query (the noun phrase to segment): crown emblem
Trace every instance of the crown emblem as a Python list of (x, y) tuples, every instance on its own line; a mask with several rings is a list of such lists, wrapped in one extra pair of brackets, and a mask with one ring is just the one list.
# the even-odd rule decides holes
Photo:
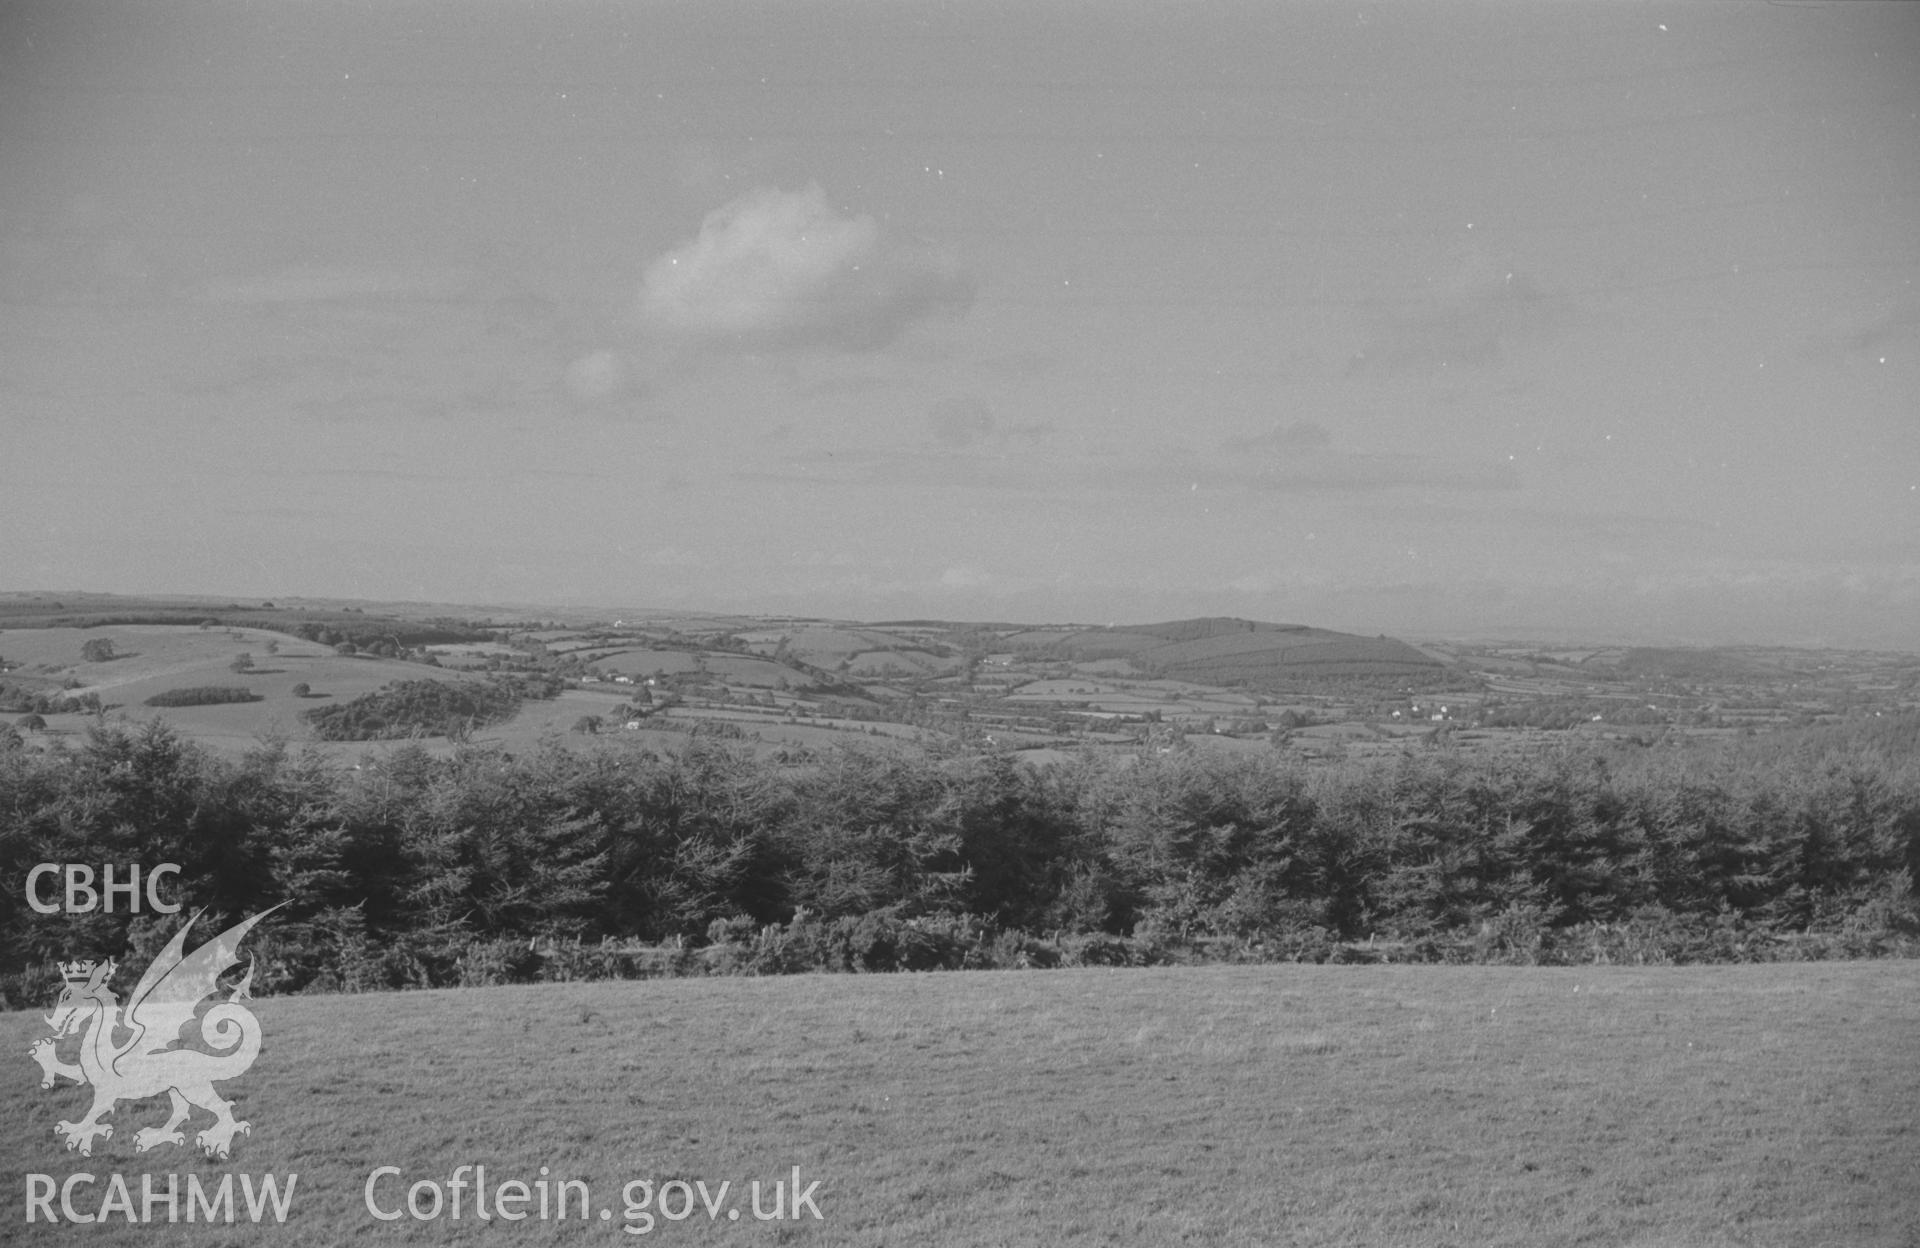
[[(68, 963), (63, 961), (59, 966), (64, 979), (70, 983), (86, 983), (100, 964), (90, 959)], [(112, 975), (113, 964), (110, 960), (107, 964), (107, 976)]]

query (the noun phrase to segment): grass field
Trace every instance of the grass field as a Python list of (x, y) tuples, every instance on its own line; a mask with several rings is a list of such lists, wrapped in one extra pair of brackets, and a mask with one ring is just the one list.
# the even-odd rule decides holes
[[(685, 1222), (656, 1219), (651, 1234), (670, 1242), (871, 1245), (1563, 1245), (1908, 1248), (1920, 1242), (1920, 964), (1888, 962), (1691, 968), (1284, 967), (677, 980), (257, 1001), (267, 1043), (255, 1067), (226, 1087), (253, 1128), (223, 1165), (173, 1147), (136, 1155), (131, 1130), (164, 1118), (163, 1100), (122, 1107), (119, 1131), (88, 1160), (60, 1151), (52, 1124), (85, 1109), (82, 1089), (41, 1090), (26, 1046), (46, 1030), (37, 1013), (0, 1015), (0, 1050), (13, 1055), (3, 1089), (8, 1240), (37, 1243), (630, 1242), (620, 1188), (632, 1179), (733, 1184), (715, 1223), (697, 1201)], [(124, 1174), (138, 1203), (141, 1174), (299, 1174), (285, 1228), (23, 1224), (25, 1172), (65, 1176)], [(484, 1162), (489, 1180), (583, 1179), (611, 1221), (473, 1219), (379, 1222), (362, 1203), (369, 1172), (391, 1164), (379, 1202), (397, 1210), (409, 1184)], [(824, 1218), (759, 1222), (746, 1213), (748, 1180), (786, 1180), (798, 1166)]]
[[(69, 694), (95, 693), (113, 709), (110, 718), (141, 722), (162, 717), (191, 739), (234, 753), (253, 747), (270, 735), (307, 743), (311, 733), (301, 714), (315, 706), (348, 701), (397, 681), (427, 678), (456, 681), (481, 679), (477, 676), (426, 669), (417, 664), (365, 655), (341, 656), (328, 646), (257, 628), (203, 629), (166, 625), (120, 625), (88, 629), (60, 628), (9, 630), (0, 635), (0, 654), (23, 666), (15, 677), (70, 677), (81, 682)], [(156, 709), (143, 704), (154, 693), (200, 685), (248, 686), (264, 700), (250, 703)], [(47, 715), (47, 739), (83, 740), (93, 716), (78, 712)], [(121, 657), (95, 663), (80, 658), (85, 643), (99, 639), (110, 641)], [(363, 743), (324, 745), (328, 754), (356, 756), (366, 750)], [(254, 669), (235, 674), (229, 666), (240, 654), (250, 655)], [(297, 698), (291, 690), (298, 683), (310, 685), (311, 697)], [(552, 726), (544, 719), (534, 722), (534, 734)]]

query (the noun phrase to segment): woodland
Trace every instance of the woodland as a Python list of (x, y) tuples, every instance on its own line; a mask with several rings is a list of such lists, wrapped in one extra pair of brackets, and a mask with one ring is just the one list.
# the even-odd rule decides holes
[[(696, 732), (674, 751), (462, 748), (445, 757), (407, 743), (356, 763), (271, 740), (237, 757), (206, 750), (161, 721), (96, 725), (74, 744), (40, 752), (0, 740), (0, 990), (13, 1008), (42, 1002), (57, 988), (59, 959), (150, 956), (197, 910), (210, 937), (221, 923), (282, 906), (251, 938), (254, 992), (344, 991), (656, 974), (742, 974), (1232, 961), (1679, 963), (1910, 956), (1920, 953), (1920, 716), (1909, 713), (1722, 743), (1563, 744), (1528, 754), (1463, 753), (1429, 741), (1388, 759), (1342, 760), (1152, 748), (1033, 766), (988, 750), (787, 749), (762, 755)], [(178, 864), (178, 913), (40, 914), (22, 902), (26, 873), (37, 863)]]

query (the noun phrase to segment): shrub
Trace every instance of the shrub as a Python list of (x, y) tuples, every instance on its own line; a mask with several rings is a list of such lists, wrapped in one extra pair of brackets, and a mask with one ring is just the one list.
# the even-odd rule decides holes
[(473, 941), (468, 944), (457, 962), (458, 986), (477, 987), (536, 982), (539, 977), (543, 960), (533, 949), (530, 942), (514, 938), (497, 938), (489, 941)]

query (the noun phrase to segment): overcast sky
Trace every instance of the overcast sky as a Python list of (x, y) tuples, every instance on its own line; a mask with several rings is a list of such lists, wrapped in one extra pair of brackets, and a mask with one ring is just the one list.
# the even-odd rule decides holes
[(1858, 4), (687, 4), (59, 4), (0, 8), (0, 588), (622, 605), (848, 616), (1103, 622), (1230, 614), (1373, 633), (1920, 645), (1920, 6)]

